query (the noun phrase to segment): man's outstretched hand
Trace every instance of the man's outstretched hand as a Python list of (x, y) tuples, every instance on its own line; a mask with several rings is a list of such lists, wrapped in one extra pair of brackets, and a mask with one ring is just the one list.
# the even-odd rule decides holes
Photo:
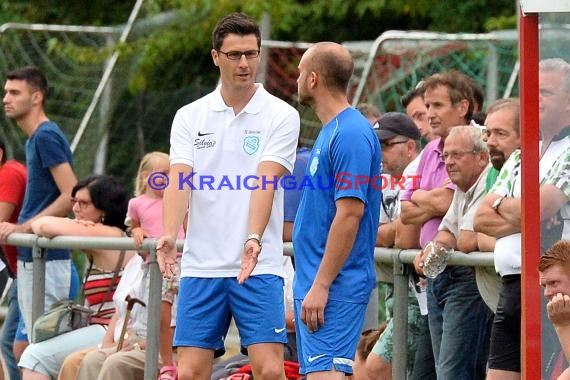
[(170, 236), (163, 236), (156, 242), (157, 258), (158, 264), (161, 272), (164, 278), (169, 279), (173, 278), (175, 276), (177, 263), (176, 259), (177, 255), (176, 246), (176, 241), (174, 237)]
[(243, 284), (251, 274), (255, 268), (257, 264), (259, 256), (261, 252), (261, 246), (257, 240), (253, 239), (250, 239), (245, 242), (244, 247), (242, 258), (241, 268), (237, 278), (239, 284)]

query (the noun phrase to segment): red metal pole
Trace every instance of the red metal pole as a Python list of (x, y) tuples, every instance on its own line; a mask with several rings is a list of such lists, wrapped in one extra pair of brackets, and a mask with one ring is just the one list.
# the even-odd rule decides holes
[(538, 30), (538, 14), (520, 15), (520, 86), (522, 146), (522, 284), (521, 288), (522, 296), (522, 360), (521, 365), (523, 380), (541, 380), (541, 321), (541, 296), (537, 268), (540, 255), (540, 227), (540, 208), (535, 206), (539, 203), (539, 154), (538, 81), (539, 45)]

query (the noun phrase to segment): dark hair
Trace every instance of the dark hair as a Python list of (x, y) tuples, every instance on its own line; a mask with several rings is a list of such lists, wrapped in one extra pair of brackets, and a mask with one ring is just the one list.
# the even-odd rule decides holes
[(127, 230), (124, 222), (127, 211), (128, 204), (130, 196), (119, 181), (114, 177), (106, 175), (92, 175), (78, 182), (72, 189), (71, 196), (74, 197), (79, 190), (86, 188), (89, 192), (92, 202), (96, 208), (104, 213), (103, 224), (119, 228), (122, 230)]
[(469, 80), (472, 88), (473, 95), (474, 107), (476, 104), (477, 108), (478, 113), (479, 112), (483, 112), (484, 100), (484, 94), (483, 90), (477, 81), (472, 78), (468, 76), (464, 77)]
[(477, 124), (483, 127), (487, 116), (486, 113), (485, 113), (481, 111), (477, 111), (472, 114), (472, 120)]
[(543, 272), (552, 267), (558, 265), (566, 270), (570, 270), (570, 241), (565, 240), (558, 241), (547, 250), (544, 255), (540, 257), (538, 268), (538, 272)]
[(31, 88), (35, 91), (40, 91), (43, 95), (44, 101), (48, 95), (48, 82), (46, 77), (44, 73), (38, 68), (34, 66), (25, 66), (11, 71), (6, 74), (6, 80), (22, 80), (26, 81)]
[(424, 91), (428, 89), (432, 90), (439, 86), (444, 86), (447, 88), (449, 97), (453, 106), (464, 100), (468, 100), (468, 109), (464, 119), (467, 124), (471, 120), (474, 108), (474, 102), (472, 81), (470, 78), (456, 70), (451, 70), (451, 71), (433, 74), (425, 80), (423, 87)]
[(0, 142), (0, 149), (2, 152), (1, 164), (3, 164), (7, 161), (6, 148), (4, 143), (1, 139)]
[(220, 20), (215, 27), (212, 33), (212, 41), (213, 49), (218, 50), (220, 49), (226, 36), (229, 34), (236, 34), (240, 36), (244, 36), (252, 34), (256, 35), (258, 48), (261, 46), (261, 35), (259, 27), (256, 22), (244, 13), (231, 13)]
[(486, 114), (488, 116), (500, 110), (504, 109), (508, 109), (512, 111), (514, 115), (514, 128), (518, 136), (520, 136), (520, 103), (518, 98), (503, 98), (497, 100), (488, 106)]
[(412, 101), (413, 100), (418, 97), (423, 97), (424, 87), (424, 81), (421, 81), (417, 83), (416, 87), (410, 90), (400, 98), (400, 102), (403, 108), (405, 109)]

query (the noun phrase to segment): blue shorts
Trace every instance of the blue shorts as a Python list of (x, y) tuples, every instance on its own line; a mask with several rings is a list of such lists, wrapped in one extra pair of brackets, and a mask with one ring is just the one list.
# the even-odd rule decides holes
[(302, 300), (295, 298), (295, 323), (297, 335), (297, 348), (301, 374), (307, 374), (312, 372), (329, 371), (334, 369), (352, 375), (352, 367), (358, 342), (363, 324), (367, 304), (329, 300), (325, 308), (325, 322), (316, 332), (310, 333), (307, 327), (300, 318)]
[(207, 278), (185, 277), (180, 280), (176, 326), (174, 337), (174, 346), (181, 347), (195, 347), (214, 350), (216, 357), (225, 354), (224, 339), (228, 330), (232, 315), (239, 332), (242, 346), (247, 347), (252, 344), (263, 343), (287, 343), (285, 321), (283, 278), (273, 275), (256, 275), (247, 279), (243, 285), (239, 285), (236, 278)]

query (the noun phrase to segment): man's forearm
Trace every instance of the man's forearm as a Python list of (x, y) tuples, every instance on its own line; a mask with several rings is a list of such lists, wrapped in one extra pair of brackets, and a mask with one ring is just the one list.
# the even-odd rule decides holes
[(181, 177), (187, 176), (192, 170), (192, 168), (188, 168), (182, 165), (174, 165), (171, 169), (171, 184), (164, 190), (163, 201), (163, 235), (170, 236), (174, 239), (176, 239), (182, 223), (187, 215), (190, 195), (190, 187), (184, 184), (181, 187), (179, 183)]
[(422, 225), (423, 223), (431, 218), (425, 211), (412, 201), (401, 201), (401, 211), (400, 218), (403, 224), (410, 225)]
[(570, 326), (561, 326), (559, 327), (555, 326), (556, 333), (558, 337), (564, 353), (567, 361), (570, 361)]
[(393, 247), (395, 239), (396, 229), (396, 224), (395, 220), (394, 222), (386, 223), (380, 225), (378, 229), (376, 241), (376, 246), (381, 247)]
[(432, 218), (432, 217), (445, 215), (450, 205), (453, 198), (453, 190), (446, 188), (437, 188), (430, 190), (425, 190), (419, 189), (414, 192), (411, 199), (413, 203), (417, 205), (426, 215), (428, 220)]
[(442, 243), (447, 246), (452, 248), (457, 249), (457, 241), (454, 235), (450, 232), (446, 230), (440, 230), (438, 232), (433, 240), (434, 241)]
[(494, 237), (487, 235), (483, 233), (477, 233), (477, 242), (478, 248), (480, 251), (487, 252), (493, 252), (494, 250), (496, 240)]
[(396, 219), (396, 232), (394, 246), (403, 249), (407, 249), (420, 248), (419, 237), (420, 237), (421, 227), (420, 225), (414, 225), (410, 224), (406, 225), (402, 223), (400, 219)]
[(274, 189), (263, 189), (260, 184), (260, 187), (252, 191), (250, 201), (248, 228), (248, 233), (256, 233), (262, 236), (268, 223), (271, 213), (274, 194)]
[(498, 208), (498, 211), (494, 209), (493, 205), (501, 198), (499, 195), (493, 193), (487, 195), (479, 206), (474, 219), (474, 231), (488, 235), (495, 238), (499, 238), (505, 236), (520, 232), (520, 225), (518, 228), (510, 221), (518, 218), (514, 217), (507, 219), (506, 217), (508, 212), (517, 212), (517, 210), (508, 210), (504, 208), (505, 202), (508, 203), (508, 198), (504, 198), (501, 202)]
[(478, 249), (477, 233), (473, 231), (465, 230), (460, 230), (459, 235), (456, 242), (457, 250), (466, 253), (477, 251)]
[(22, 232), (31, 233), (32, 231), (31, 224), (37, 219), (43, 216), (52, 216), (63, 217), (67, 216), (71, 211), (71, 202), (69, 194), (60, 194), (60, 196), (53, 202), (39, 213), (22, 224), (21, 227)]
[(13, 213), (16, 208), (16, 205), (12, 203), (8, 202), (0, 202), (0, 222), (9, 222), (11, 217)]
[(183, 196), (183, 190), (173, 196), (167, 197), (166, 190), (165, 192), (163, 202), (163, 235), (171, 236), (176, 239), (185, 216), (186, 211), (188, 207), (188, 196)]
[(269, 221), (271, 214), (275, 190), (278, 185), (276, 182), (289, 171), (286, 168), (276, 162), (264, 161), (259, 164), (256, 175), (259, 178), (254, 185), (250, 198), (249, 212), (248, 233), (256, 233), (262, 236)]
[(355, 241), (358, 229), (360, 218), (355, 216), (351, 216), (344, 218), (337, 215), (333, 220), (327, 239), (324, 256), (314, 281), (315, 284), (318, 284), (328, 289), (338, 275), (346, 260), (349, 256)]
[(521, 198), (515, 198), (509, 197), (505, 198), (498, 209), (498, 213), (515, 229), (520, 232), (521, 224)]

